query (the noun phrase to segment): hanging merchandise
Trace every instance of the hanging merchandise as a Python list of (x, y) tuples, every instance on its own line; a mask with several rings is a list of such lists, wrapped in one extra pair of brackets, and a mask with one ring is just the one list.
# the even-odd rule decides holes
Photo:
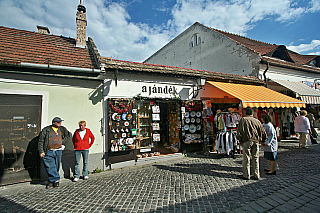
[(121, 101), (115, 100), (113, 104), (110, 100), (109, 104), (113, 111), (120, 114), (124, 113), (129, 111), (129, 110), (133, 105), (134, 101), (133, 99), (129, 99), (126, 104), (126, 101), (119, 100)]
[[(183, 125), (183, 132), (182, 136), (184, 136), (182, 141), (186, 144), (194, 144), (203, 143), (203, 137), (202, 139), (203, 134), (202, 127), (202, 113), (201, 108), (202, 106), (201, 101), (185, 101), (184, 100), (182, 109), (185, 109), (185, 113), (182, 113)], [(192, 145), (188, 145), (189, 148), (190, 146), (190, 150)], [(203, 148), (199, 147), (197, 148), (201, 149)]]
[[(109, 99), (109, 119), (110, 117), (109, 124), (109, 142), (110, 140), (109, 150), (112, 152), (122, 152), (127, 150), (132, 149), (127, 146), (129, 141), (135, 141), (135, 136), (132, 132), (132, 130), (136, 129), (136, 114), (132, 113), (137, 109), (132, 109), (134, 101), (130, 99)], [(112, 153), (110, 157), (112, 158)]]
[(184, 100), (183, 105), (186, 109), (186, 110), (190, 112), (191, 111), (197, 111), (201, 110), (202, 106), (201, 103), (196, 102), (198, 101), (194, 101), (190, 100), (192, 101), (185, 101)]
[(238, 140), (236, 138), (236, 130), (230, 130), (230, 131), (223, 132), (225, 131), (218, 132), (216, 136), (215, 147), (218, 153), (225, 155), (229, 155), (234, 156), (235, 153), (240, 153), (240, 144)]

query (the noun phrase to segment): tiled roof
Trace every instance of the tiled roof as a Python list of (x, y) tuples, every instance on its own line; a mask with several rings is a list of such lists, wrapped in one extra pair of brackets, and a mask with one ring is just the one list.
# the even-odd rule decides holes
[(309, 64), (312, 60), (316, 58), (318, 56), (312, 55), (301, 55), (292, 51), (288, 51), (291, 57), (295, 62), (295, 63), (303, 65)]
[(279, 45), (266, 43), (245, 37), (235, 34), (230, 33), (212, 28), (211, 29), (222, 34), (239, 43), (260, 54), (260, 55), (264, 55), (269, 53), (272, 52), (277, 49)]
[[(307, 66), (310, 62), (310, 61), (319, 56), (301, 55), (299, 54), (289, 50), (283, 45), (270, 44), (235, 34), (230, 33), (209, 27), (205, 26), (206, 27), (226, 36), (231, 39), (238, 43), (259, 54), (261, 55), (264, 60), (266, 58), (263, 56), (269, 56), (267, 61), (272, 61), (274, 65), (287, 66), (291, 68), (301, 69), (320, 72), (320, 68), (319, 67), (311, 66)], [(284, 48), (288, 58), (293, 60), (293, 62), (292, 62), (281, 60), (275, 57), (272, 57), (272, 54), (277, 50), (281, 48), (283, 50)]]
[(320, 68), (315, 67), (310, 65), (306, 65), (294, 63), (283, 60), (276, 58), (269, 57), (267, 56), (263, 56), (260, 58), (264, 61), (268, 62), (273, 65), (276, 65), (284, 67), (288, 67), (290, 68), (303, 70), (308, 71), (319, 72), (320, 74)]
[(61, 36), (41, 34), (40, 33), (16, 29), (0, 26), (0, 63), (9, 63), (18, 64), (23, 63), (46, 64), (69, 67), (84, 68), (93, 69), (98, 67), (95, 61), (93, 53), (88, 49), (75, 47), (75, 39)]
[(180, 75), (196, 77), (206, 77), (207, 80), (223, 82), (244, 83), (248, 84), (261, 85), (265, 83), (256, 77), (239, 75), (230, 74), (194, 69), (169, 66), (155, 64), (143, 63), (127, 61), (112, 59), (108, 57), (101, 57), (100, 62), (105, 65), (105, 70), (112, 69), (116, 69), (130, 71), (144, 72), (157, 73), (167, 74)]

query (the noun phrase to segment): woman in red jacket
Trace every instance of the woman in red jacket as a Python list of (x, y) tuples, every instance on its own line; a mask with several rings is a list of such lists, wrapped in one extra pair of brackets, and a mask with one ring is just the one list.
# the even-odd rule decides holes
[(75, 154), (75, 170), (74, 177), (73, 181), (76, 182), (79, 180), (80, 176), (80, 162), (81, 156), (82, 154), (83, 162), (83, 172), (82, 170), (83, 179), (86, 180), (88, 179), (88, 162), (89, 148), (93, 145), (95, 138), (90, 129), (86, 128), (86, 121), (79, 121), (79, 129), (77, 129), (74, 133), (72, 140), (74, 146)]

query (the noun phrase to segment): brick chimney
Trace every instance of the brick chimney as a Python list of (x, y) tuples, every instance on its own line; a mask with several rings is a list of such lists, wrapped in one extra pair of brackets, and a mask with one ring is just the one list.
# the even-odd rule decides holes
[(86, 15), (86, 9), (84, 5), (83, 4), (83, 0), (80, 0), (80, 3), (77, 8), (76, 18), (77, 30), (76, 47), (80, 47), (85, 48), (86, 46), (86, 28), (87, 24)]
[(46, 27), (37, 25), (38, 33), (43, 34), (50, 34), (50, 32), (48, 28)]

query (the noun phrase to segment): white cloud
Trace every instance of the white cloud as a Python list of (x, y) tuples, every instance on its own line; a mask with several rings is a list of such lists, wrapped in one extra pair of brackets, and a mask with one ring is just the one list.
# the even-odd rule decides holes
[(320, 1), (318, 0), (311, 0), (310, 5), (311, 5), (309, 10), (311, 11), (309, 12), (315, 12), (320, 11)]
[[(287, 46), (287, 48), (293, 51), (300, 53), (309, 51), (313, 50), (318, 49), (320, 48), (320, 40), (312, 40), (310, 44), (301, 44), (297, 46)], [(309, 55), (319, 55), (319, 51), (318, 53), (309, 53)]]
[(308, 55), (320, 55), (320, 52), (314, 52), (312, 53), (308, 53)]
[[(127, 10), (128, 7), (132, 6), (133, 1), (128, 1), (122, 0), (117, 1), (107, 0), (85, 0), (84, 3), (87, 9), (87, 18), (88, 22), (87, 31), (87, 36), (92, 37), (98, 48), (101, 55), (108, 56), (124, 60), (139, 61), (144, 60), (192, 24), (197, 21), (205, 25), (230, 32), (245, 35), (246, 31), (253, 28), (259, 21), (269, 19), (281, 22), (293, 22), (305, 13), (320, 11), (320, 5), (319, 0), (311, 0), (308, 7), (300, 7), (295, 4), (293, 0), (271, 0), (267, 1), (263, 0), (177, 0), (175, 5), (171, 10), (171, 17), (168, 22), (161, 25), (154, 25), (150, 26), (142, 22), (138, 23), (131, 22), (131, 17)], [(1, 16), (0, 25), (33, 31), (36, 31), (36, 25), (48, 26), (52, 34), (76, 38), (76, 25), (75, 20), (76, 10), (79, 0), (57, 0), (53, 1), (47, 0), (0, 0), (0, 10)], [(163, 1), (163, 7), (152, 8), (159, 11), (168, 11)], [(143, 0), (134, 0), (143, 4)]]
[(174, 24), (180, 32), (196, 21), (215, 28), (222, 29), (226, 31), (240, 34), (244, 34), (248, 30), (254, 27), (257, 22), (265, 19), (272, 18), (280, 22), (293, 21), (299, 18), (306, 10), (306, 8), (298, 7), (294, 7), (293, 0), (268, 0), (270, 1), (260, 0), (249, 1), (241, 0), (226, 1), (220, 0), (215, 1), (201, 0), (179, 0), (178, 2), (172, 11)]

